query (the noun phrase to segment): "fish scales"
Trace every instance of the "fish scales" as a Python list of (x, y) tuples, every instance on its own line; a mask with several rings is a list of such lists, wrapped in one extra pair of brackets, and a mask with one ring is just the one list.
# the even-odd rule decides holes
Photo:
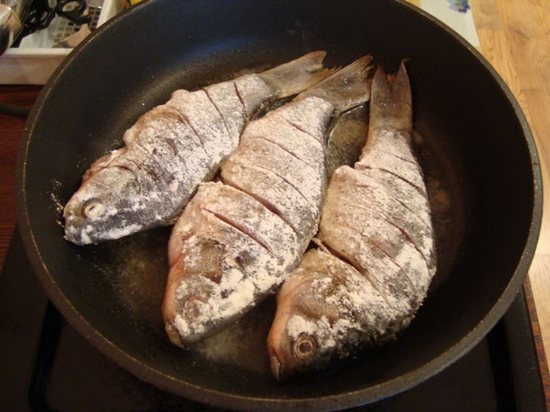
[[(148, 120), (143, 127), (133, 127), (125, 134), (126, 146), (126, 155), (114, 159), (116, 165), (116, 161), (127, 161), (141, 150), (149, 154), (148, 162), (158, 170), (172, 176), (179, 189), (187, 192), (180, 194), (174, 193), (174, 200), (181, 196), (188, 196), (187, 191), (200, 181), (198, 171), (212, 169), (212, 159), (205, 150), (199, 138), (193, 131), (188, 123), (181, 120), (180, 116), (175, 113), (167, 116), (166, 111), (160, 110), (161, 114)], [(158, 188), (153, 187), (149, 193), (150, 196), (155, 192), (163, 193), (164, 187), (160, 184)], [(139, 167), (140, 161), (133, 161)], [(193, 157), (189, 157), (188, 153), (194, 153)], [(170, 185), (171, 181), (167, 180), (165, 184)], [(179, 136), (188, 136), (182, 140)], [(157, 182), (152, 181), (153, 186)], [(146, 190), (141, 192), (145, 194)]]
[(285, 379), (294, 375), (326, 367), (336, 359), (351, 356), (360, 347), (382, 343), (392, 339), (411, 322), (426, 296), (429, 285), (436, 270), (435, 244), (430, 208), (421, 167), (415, 158), (412, 147), (412, 102), (409, 83), (405, 68), (402, 63), (397, 74), (389, 80), (382, 69), (378, 69), (373, 80), (371, 106), (367, 141), (354, 167), (342, 166), (333, 173), (328, 189), (317, 236), (319, 248), (308, 251), (299, 266), (291, 273), (279, 292), (277, 300), (277, 311), (268, 338), (268, 346), (273, 374), (278, 379)]
[[(335, 116), (345, 110), (363, 103), (370, 97), (367, 77), (371, 57), (364, 57), (344, 68), (295, 99), (247, 125), (238, 148), (221, 167), (220, 182), (203, 184), (188, 204), (173, 230), (169, 244), (169, 261), (170, 269), (163, 307), (163, 312), (168, 336), (175, 345), (186, 347), (218, 330), (236, 317), (242, 315), (275, 290), (298, 263), (317, 229), (327, 184), (325, 157), (326, 140)], [(323, 92), (321, 98), (311, 93), (318, 89), (333, 88), (347, 82), (353, 83), (351, 95)], [(292, 146), (291, 141), (301, 142)], [(314, 165), (307, 163), (313, 159)]]
[[(293, 257), (302, 249), (294, 231), (277, 215), (270, 211), (252, 197), (221, 182), (210, 182), (202, 185), (174, 228), (169, 247), (169, 260), (187, 282), (178, 277), (176, 282), (168, 280), (168, 293), (173, 299), (165, 299), (164, 310), (176, 314), (167, 327), (168, 334), (173, 341), (179, 342), (180, 333), (190, 336), (201, 336), (211, 328), (218, 326), (219, 320), (211, 314), (217, 314), (229, 320), (240, 314), (259, 291), (269, 290), (281, 281), (277, 278), (293, 264)], [(181, 256), (181, 249), (188, 252)]]
[(288, 134), (286, 129), (280, 129), (275, 129), (269, 136), (261, 135), (255, 135), (251, 133), (243, 137), (242, 144), (247, 144), (249, 140), (258, 143), (257, 140), (264, 141), (268, 144), (260, 143), (268, 148), (270, 142), (271, 146), (276, 146), (294, 156), (312, 168), (318, 168), (322, 166), (322, 160), (319, 156), (319, 152), (316, 147), (323, 147), (323, 142), (317, 140), (317, 146), (308, 140), (315, 139), (315, 137), (299, 130), (296, 130)]
[[(409, 292), (407, 285), (419, 279), (415, 274), (417, 268), (422, 271), (433, 264), (433, 243), (432, 226), (426, 223), (396, 200), (387, 186), (383, 186), (373, 177), (353, 169), (347, 167), (338, 169), (333, 176), (323, 212), (318, 238), (327, 246), (349, 260), (354, 260), (362, 273), (370, 273), (373, 278), (387, 277), (377, 282), (382, 285), (390, 285), (397, 281), (397, 285), (402, 285), (402, 292), (415, 299), (419, 295), (415, 287)], [(411, 272), (404, 270), (398, 276), (394, 272), (392, 262), (409, 267)], [(416, 200), (420, 202), (414, 210), (425, 210), (428, 206), (419, 195)], [(354, 248), (348, 248), (349, 239), (354, 239)], [(414, 264), (404, 261), (408, 257)], [(345, 198), (347, 202), (342, 202), (340, 198)], [(384, 270), (385, 266), (392, 271)], [(407, 252), (398, 255), (400, 251)]]
[[(332, 181), (332, 185), (346, 184), (349, 177), (349, 184), (361, 188), (361, 190), (349, 191), (347, 194), (351, 200), (347, 206), (358, 209), (358, 213), (369, 213), (377, 219), (381, 219), (393, 225), (407, 237), (425, 259), (429, 266), (433, 266), (433, 254), (434, 240), (432, 236), (432, 226), (430, 221), (426, 222), (427, 215), (419, 216), (417, 210), (424, 210), (429, 207), (427, 199), (418, 196), (415, 202), (404, 203), (393, 194), (375, 177), (369, 175), (370, 170), (366, 170), (361, 173), (348, 173), (346, 178), (335, 177)], [(333, 191), (337, 193), (342, 192), (343, 189)], [(331, 202), (327, 201), (327, 207), (330, 207)], [(341, 172), (346, 171), (342, 168)]]
[[(408, 309), (412, 307), (411, 301), (415, 298), (417, 291), (408, 273), (403, 270), (396, 258), (396, 246), (394, 242), (402, 239), (399, 232), (399, 237), (388, 241), (386, 237), (381, 237), (378, 233), (381, 229), (391, 231), (384, 222), (373, 221), (367, 229), (358, 218), (350, 222), (349, 215), (342, 219), (335, 220), (333, 226), (339, 226), (336, 234), (322, 238), (323, 244), (336, 255), (345, 261), (351, 264), (369, 280), (382, 294), (389, 301), (394, 301), (393, 305)], [(397, 235), (396, 230), (391, 230), (392, 234)]]
[[(363, 344), (365, 339), (369, 341), (377, 341), (386, 334), (402, 326), (392, 323), (391, 319), (398, 316), (399, 309), (392, 307), (377, 289), (357, 270), (331, 254), (318, 249), (312, 249), (306, 253), (299, 268), (285, 283), (285, 289), (281, 290), (281, 295), (290, 294), (280, 298), (299, 302), (304, 309), (314, 314), (322, 305), (325, 316), (305, 318), (296, 313), (288, 312), (288, 333), (295, 341), (303, 337), (304, 329), (311, 332), (322, 331), (317, 344), (322, 347), (333, 347), (338, 344), (337, 339), (347, 338), (346, 351), (351, 346)], [(376, 325), (375, 327), (364, 330), (364, 324)], [(408, 319), (402, 319), (406, 323)]]
[[(175, 227), (171, 238), (184, 238), (188, 235), (179, 232), (180, 225), (193, 224), (192, 235), (180, 243), (177, 249), (171, 247), (171, 253), (180, 254), (179, 259), (183, 259), (182, 269), (176, 262), (172, 268), (169, 277), (174, 277), (174, 267), (177, 275), (185, 274), (178, 287), (165, 301), (181, 302), (182, 309), (175, 309), (175, 314), (167, 323), (168, 334), (173, 342), (182, 346), (188, 345), (231, 320), (279, 285), (284, 275), (294, 266), (313, 236), (320, 213), (321, 197), (327, 179), (323, 172), (315, 174), (308, 168), (300, 168), (305, 186), (316, 187), (317, 198), (306, 198), (278, 174), (285, 171), (295, 172), (297, 168), (289, 168), (288, 163), (297, 160), (288, 156), (281, 156), (282, 149), (256, 152), (257, 146), (249, 143), (240, 146), (223, 166), (221, 176), (224, 181), (240, 182), (236, 185), (217, 183), (241, 194), (241, 198), (260, 205), (257, 210), (250, 210), (242, 199), (242, 209), (249, 209), (239, 213), (237, 204), (231, 220), (231, 230), (220, 228), (229, 222), (226, 209), (235, 207), (228, 200), (230, 191), (217, 191), (217, 213), (212, 216), (224, 222), (205, 221), (194, 216), (191, 220), (185, 211)], [(197, 270), (192, 272), (189, 260), (200, 262), (206, 260), (202, 242), (213, 238), (220, 247), (219, 268), (213, 270), (223, 279), (232, 279), (232, 290), (214, 287), (206, 289), (205, 272), (202, 263)], [(254, 242), (253, 239), (264, 238), (259, 223), (269, 221), (268, 216), (279, 219), (295, 237), (292, 247), (287, 247), (288, 243), (273, 244), (268, 249), (266, 241)], [(286, 110), (295, 110), (296, 103), (270, 113), (254, 123), (279, 124), (270, 120)], [(212, 209), (202, 195), (193, 197), (186, 209), (200, 207), (204, 211)], [(317, 122), (328, 124), (333, 112), (333, 105), (323, 104)], [(281, 233), (281, 228), (273, 224), (268, 232)], [(277, 173), (265, 169), (264, 163), (270, 163)], [(299, 231), (287, 223), (288, 216), (292, 216), (295, 226)], [(256, 168), (246, 168), (247, 161), (252, 163)], [(252, 223), (242, 229), (245, 219)], [(279, 266), (273, 263), (279, 259), (284, 263)], [(262, 129), (262, 133), (270, 133), (270, 128)], [(209, 188), (208, 184), (201, 187), (200, 192)], [(246, 129), (243, 136), (250, 143)], [(240, 262), (246, 262), (243, 269), (239, 268)], [(258, 172), (260, 168), (264, 172), (261, 179)], [(293, 253), (283, 253), (289, 248), (293, 249)], [(322, 146), (315, 145), (322, 154)], [(240, 236), (235, 235), (236, 226), (241, 229), (236, 231)], [(266, 203), (274, 205), (266, 208)], [(255, 134), (259, 130), (253, 127)]]
[[(392, 133), (392, 130), (381, 130), (380, 140), (391, 139), (391, 144), (385, 144), (375, 150), (371, 149), (368, 144), (361, 158), (354, 167), (358, 170), (375, 169), (394, 174), (398, 171), (398, 175), (401, 180), (408, 182), (415, 187), (420, 189), (424, 196), (427, 197), (422, 171), (415, 159), (410, 147), (407, 143), (408, 136), (401, 136), (401, 133), (397, 132)], [(386, 151), (391, 147), (392, 151)]]
[[(236, 180), (234, 175), (235, 169), (239, 165), (252, 165), (264, 169), (267, 174), (271, 173), (283, 178), (288, 185), (301, 194), (304, 199), (319, 199), (322, 195), (322, 185), (310, 183), (324, 175), (322, 168), (323, 162), (323, 149), (322, 144), (310, 151), (312, 158), (316, 158), (319, 162), (313, 167), (308, 164), (303, 162), (295, 153), (286, 151), (279, 146), (263, 139), (255, 139), (255, 141), (248, 140), (241, 143), (239, 155), (231, 158), (226, 162), (222, 168), (222, 178), (229, 180)], [(282, 174), (281, 166), (288, 167)], [(290, 194), (289, 197), (295, 197)]]
[[(327, 180), (324, 167), (324, 145), (319, 143), (329, 127), (334, 111), (334, 106), (326, 101), (313, 96), (287, 104), (278, 110), (269, 113), (263, 118), (251, 124), (243, 133), (243, 143), (221, 168), (221, 177), (225, 181), (252, 195), (271, 208), (276, 209), (283, 219), (289, 223), (300, 236), (311, 239), (316, 229)], [(303, 132), (286, 121), (290, 113), (297, 113), (303, 116), (308, 116), (310, 133), (317, 138), (307, 137), (312, 158), (320, 161), (317, 167), (313, 168), (303, 163), (295, 153), (285, 151), (262, 137), (267, 136), (274, 140), (279, 136), (293, 136), (295, 140), (304, 139)]]
[(194, 91), (176, 90), (165, 104), (159, 105), (143, 115), (123, 135), (124, 147), (111, 153), (94, 163), (84, 176), (81, 186), (67, 203), (64, 209), (65, 238), (75, 244), (89, 244), (117, 238), (150, 228), (172, 224), (180, 214), (199, 184), (213, 177), (224, 160), (237, 147), (241, 133), (245, 125), (261, 107), (275, 100), (294, 95), (327, 77), (333, 71), (322, 66), (326, 52), (318, 51), (258, 74), (249, 74)]
[[(232, 91), (230, 87), (226, 87), (224, 83), (216, 84), (205, 87), (205, 92), (212, 103), (216, 108), (225, 122), (225, 126), (230, 136), (239, 136), (243, 128), (242, 119), (250, 119), (263, 103), (262, 95), (269, 95), (270, 91), (265, 89), (269, 86), (263, 82), (257, 82), (256, 77), (246, 76), (234, 79)], [(238, 140), (233, 142), (234, 145), (238, 144)]]
[[(207, 94), (204, 90), (198, 90), (194, 92), (190, 92), (185, 90), (180, 90), (173, 93), (168, 105), (174, 108), (182, 114), (182, 121), (188, 123), (191, 133), (195, 134), (213, 164), (219, 163), (226, 153), (230, 152), (236, 146), (238, 139), (238, 135), (230, 136), (223, 117), (209, 98)], [(241, 124), (244, 125), (244, 116), (241, 115)]]

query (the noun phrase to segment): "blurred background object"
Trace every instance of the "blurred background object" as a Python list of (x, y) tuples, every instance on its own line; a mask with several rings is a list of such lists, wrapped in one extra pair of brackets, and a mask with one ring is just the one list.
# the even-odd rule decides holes
[(0, 84), (45, 84), (51, 75), (69, 53), (92, 32), (106, 21), (124, 9), (127, 0), (0, 0), (0, 22), (6, 20), (17, 21), (13, 14), (20, 16), (21, 26), (16, 28), (12, 22), (9, 37), (4, 31), (0, 31), (1, 37), (0, 46)]

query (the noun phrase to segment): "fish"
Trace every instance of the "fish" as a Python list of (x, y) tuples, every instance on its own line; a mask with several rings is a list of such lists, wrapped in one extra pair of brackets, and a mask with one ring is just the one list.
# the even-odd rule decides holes
[(278, 288), (286, 276), (298, 263), (317, 230), (328, 181), (326, 170), (325, 152), (328, 135), (340, 113), (365, 102), (370, 95), (371, 56), (364, 56), (314, 86), (299, 94), (295, 99), (247, 125), (242, 135), (239, 147), (222, 165), (219, 180), (202, 184), (173, 228), (168, 244), (168, 262), (170, 267), (162, 310), (167, 334), (173, 344), (185, 348), (214, 333), (249, 311)]
[(344, 165), (336, 169), (331, 177), (314, 247), (307, 251), (298, 267), (290, 273), (277, 294), (277, 308), (267, 339), (267, 346), (273, 376), (278, 380), (284, 380), (327, 368), (335, 362), (356, 355), (360, 349), (381, 345), (394, 339), (410, 324), (426, 297), (429, 286), (437, 269), (436, 248), (429, 200), (422, 169), (415, 155), (412, 137), (412, 96), (406, 67), (402, 62), (396, 74), (390, 76), (380, 67), (376, 70), (372, 86), (367, 140), (359, 158), (353, 166)]
[(194, 91), (182, 89), (174, 91), (166, 103), (155, 107), (144, 114), (123, 135), (124, 146), (97, 159), (84, 174), (80, 186), (67, 202), (63, 211), (65, 239), (75, 244), (86, 245), (116, 239), (149, 229), (173, 224), (201, 182), (212, 179), (227, 156), (237, 148), (244, 126), (264, 107), (278, 100), (293, 96), (317, 83), (335, 71), (322, 65), (327, 52), (319, 50), (260, 73), (245, 74), (231, 80), (213, 84)]
[(335, 169), (344, 164), (352, 166), (358, 158), (361, 152), (366, 140), (368, 128), (368, 112), (367, 103), (345, 113), (340, 117), (330, 135), (328, 140), (326, 153), (327, 165), (327, 174), (331, 177)]

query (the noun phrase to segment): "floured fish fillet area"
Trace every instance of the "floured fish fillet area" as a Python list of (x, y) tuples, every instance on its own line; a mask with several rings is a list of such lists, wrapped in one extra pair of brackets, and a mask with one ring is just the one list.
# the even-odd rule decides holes
[(291, 227), (278, 216), (252, 197), (232, 187), (219, 182), (209, 182), (201, 186), (174, 228), (169, 245), (169, 264), (171, 268), (163, 308), (164, 315), (167, 320), (167, 331), (172, 341), (183, 347), (180, 337), (186, 337), (185, 342), (194, 341), (207, 334), (220, 323), (220, 319), (230, 320), (241, 314), (246, 306), (255, 299), (258, 291), (267, 291), (277, 284), (281, 274), (291, 269), (296, 256), (303, 252), (304, 247)]
[(266, 115), (264, 119), (251, 123), (245, 132), (238, 150), (221, 168), (221, 174), (223, 181), (253, 196), (284, 219), (293, 230), (307, 243), (312, 238), (316, 231), (327, 182), (325, 170), (325, 157), (326, 133), (333, 118), (334, 106), (328, 101), (315, 97), (294, 101), (282, 109)]
[(327, 185), (325, 154), (327, 136), (338, 114), (365, 102), (370, 96), (368, 74), (370, 70), (370, 57), (363, 57), (300, 95), (293, 101), (248, 124), (243, 133), (239, 147), (221, 167), (221, 182), (202, 184), (173, 229), (169, 246), (169, 262), (170, 268), (163, 308), (163, 314), (168, 335), (174, 344), (185, 347), (215, 332), (232, 320), (248, 311), (278, 287), (292, 269), (296, 266), (317, 230)]
[(300, 265), (285, 282), (278, 295), (278, 305), (276, 315), (270, 332), (268, 349), (273, 373), (278, 380), (286, 379), (296, 374), (324, 367), (337, 356), (345, 357), (367, 343), (379, 342), (391, 333), (395, 333), (408, 324), (409, 317), (400, 318), (400, 323), (393, 320), (398, 310), (390, 305), (381, 292), (358, 271), (352, 266), (331, 254), (320, 249), (312, 249), (306, 253)]
[(84, 245), (118, 238), (150, 228), (173, 224), (200, 183), (213, 177), (224, 159), (238, 147), (240, 135), (245, 125), (260, 108), (272, 101), (297, 94), (327, 77), (332, 71), (324, 68), (322, 63), (327, 53), (318, 51), (258, 74), (245, 75), (229, 81), (211, 85), (195, 91), (179, 90), (175, 91), (168, 102), (145, 113), (123, 136), (124, 147), (110, 153), (94, 162), (83, 177), (81, 186), (64, 207), (65, 238), (74, 243)]
[(339, 167), (331, 178), (317, 236), (321, 248), (309, 251), (299, 266), (289, 277), (279, 292), (277, 312), (267, 340), (273, 374), (278, 379), (285, 379), (296, 374), (326, 367), (333, 359), (349, 357), (357, 348), (371, 344), (378, 344), (392, 339), (409, 324), (425, 298), (432, 278), (436, 270), (436, 258), (431, 213), (422, 171), (413, 153), (412, 140), (412, 104), (409, 82), (405, 68), (402, 64), (397, 74), (389, 79), (381, 68), (376, 71), (372, 87), (371, 114), (367, 141), (360, 158), (353, 168), (346, 166)]

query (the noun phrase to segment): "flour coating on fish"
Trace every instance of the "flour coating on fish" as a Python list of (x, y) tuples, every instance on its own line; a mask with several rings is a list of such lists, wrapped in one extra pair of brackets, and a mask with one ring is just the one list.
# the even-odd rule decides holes
[(168, 334), (173, 342), (182, 346), (182, 336), (187, 345), (208, 334), (222, 322), (231, 320), (243, 313), (258, 296), (272, 290), (280, 281), (281, 274), (290, 270), (293, 259), (302, 249), (295, 233), (279, 216), (263, 206), (259, 201), (232, 187), (219, 182), (203, 184), (187, 207), (175, 227), (169, 243), (169, 263), (171, 267), (163, 308)]
[[(169, 246), (169, 263), (171, 267), (164, 301), (163, 310), (167, 333), (174, 344), (185, 347), (213, 333), (248, 311), (275, 290), (298, 263), (317, 229), (327, 184), (325, 155), (326, 141), (335, 116), (343, 111), (363, 103), (369, 98), (370, 91), (368, 77), (370, 57), (364, 57), (336, 73), (283, 106), (248, 124), (243, 133), (239, 147), (221, 167), (220, 182), (203, 184), (187, 206), (173, 229)], [(341, 92), (343, 82), (351, 85), (346, 93)]]
[(333, 173), (328, 189), (317, 236), (319, 248), (308, 251), (300, 264), (284, 283), (278, 295), (277, 311), (268, 338), (268, 347), (273, 375), (278, 379), (285, 379), (301, 373), (324, 368), (336, 359), (349, 357), (362, 347), (381, 344), (395, 338), (411, 321), (424, 300), (437, 267), (433, 227), (423, 174), (412, 150), (412, 113), (410, 87), (404, 65), (390, 81), (381, 69), (377, 70), (373, 82), (368, 137), (360, 158), (353, 167), (341, 166)]
[(182, 212), (183, 208), (201, 182), (211, 179), (227, 156), (236, 149), (243, 128), (259, 108), (272, 101), (296, 94), (328, 76), (332, 72), (321, 65), (326, 53), (318, 51), (258, 74), (247, 74), (232, 80), (208, 86), (192, 92), (185, 90), (176, 90), (168, 102), (145, 113), (123, 136), (124, 147), (108, 154), (94, 162), (84, 176), (80, 187), (67, 203), (64, 210), (65, 232), (66, 239), (77, 244), (89, 244), (117, 238), (150, 228), (172, 224)]

